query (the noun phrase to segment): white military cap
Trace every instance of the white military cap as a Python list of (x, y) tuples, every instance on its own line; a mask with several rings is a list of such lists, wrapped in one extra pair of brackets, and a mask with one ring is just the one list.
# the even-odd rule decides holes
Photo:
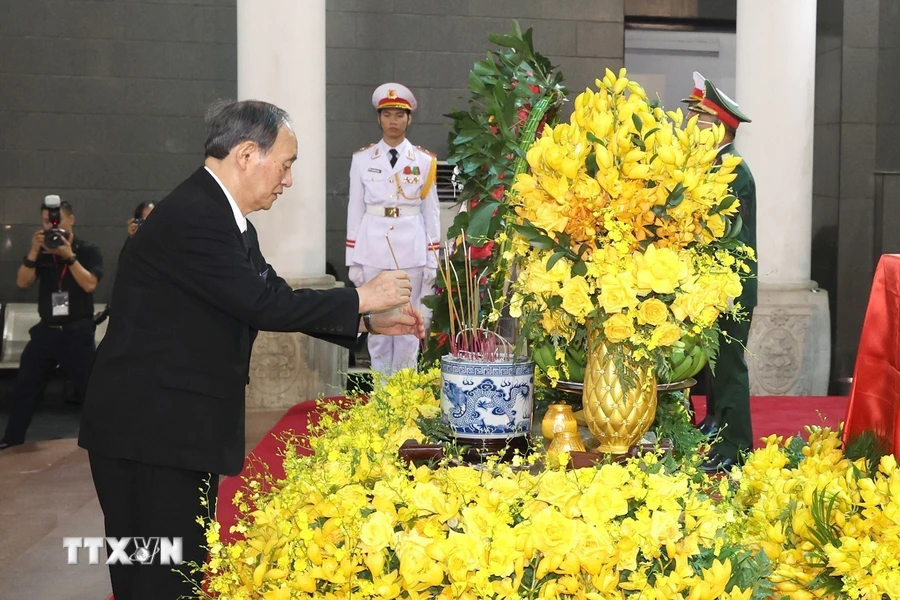
[(417, 102), (411, 91), (406, 87), (398, 83), (384, 83), (375, 89), (372, 98), (372, 104), (378, 110), (386, 108), (398, 108), (413, 111), (417, 108)]

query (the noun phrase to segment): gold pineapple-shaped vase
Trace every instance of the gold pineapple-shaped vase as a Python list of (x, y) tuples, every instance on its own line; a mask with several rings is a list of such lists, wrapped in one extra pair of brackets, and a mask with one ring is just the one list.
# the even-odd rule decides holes
[(544, 438), (548, 441), (552, 441), (557, 434), (563, 432), (577, 433), (578, 429), (578, 425), (571, 406), (564, 404), (550, 404), (541, 422), (541, 431)]
[(589, 344), (583, 392), (583, 404), (585, 421), (590, 431), (599, 442), (599, 451), (605, 453), (624, 454), (643, 437), (654, 421), (657, 404), (656, 378), (653, 368), (640, 368), (629, 360), (626, 352), (626, 368), (634, 374), (635, 384), (625, 392), (607, 343), (597, 339), (598, 332), (594, 329), (589, 336)]

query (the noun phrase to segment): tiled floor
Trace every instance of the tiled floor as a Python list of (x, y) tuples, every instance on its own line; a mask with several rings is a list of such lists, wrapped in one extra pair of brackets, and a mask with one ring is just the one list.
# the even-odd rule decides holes
[[(86, 451), (77, 447), (74, 438), (31, 442), (0, 452), (0, 592), (0, 600), (105, 600), (111, 592), (105, 565), (68, 565), (61, 539), (68, 536), (103, 536), (102, 514), (94, 492)], [(286, 411), (280, 409), (247, 413), (247, 451), (251, 450)], [(37, 415), (35, 423), (36, 431), (56, 429), (61, 434), (73, 427), (77, 432), (77, 408), (67, 418), (51, 417), (59, 420), (53, 427), (43, 412)], [(5, 418), (0, 418), (0, 426), (5, 425)]]

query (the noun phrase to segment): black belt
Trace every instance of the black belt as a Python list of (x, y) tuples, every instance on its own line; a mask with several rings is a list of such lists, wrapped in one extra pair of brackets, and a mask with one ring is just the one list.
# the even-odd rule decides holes
[(92, 319), (92, 317), (86, 317), (77, 320), (62, 324), (54, 324), (46, 323), (42, 321), (41, 325), (50, 329), (61, 331), (69, 330), (77, 326), (81, 326), (87, 321)]

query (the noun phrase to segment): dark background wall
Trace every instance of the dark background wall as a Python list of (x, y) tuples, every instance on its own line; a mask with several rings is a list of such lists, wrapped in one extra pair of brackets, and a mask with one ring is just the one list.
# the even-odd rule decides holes
[(157, 200), (202, 163), (203, 115), (208, 104), (220, 97), (236, 96), (236, 0), (97, 1), (71, 0), (0, 0), (0, 224), (0, 302), (36, 300), (36, 290), (21, 291), (15, 287), (15, 274), (34, 231), (40, 227), (40, 206), (45, 194), (56, 193), (73, 204), (76, 216), (75, 233), (102, 246), (106, 273), (95, 298), (102, 303), (108, 295), (118, 253), (126, 235), (125, 224), (139, 201)]
[(466, 109), (468, 75), (473, 63), (484, 58), (489, 47), (488, 33), (508, 33), (515, 18), (523, 30), (533, 26), (535, 50), (549, 57), (564, 72), (568, 86), (577, 94), (608, 67), (617, 70), (623, 65), (623, 0), (398, 0), (367, 1), (363, 0), (329, 0), (327, 19), (328, 106), (328, 168), (327, 257), (343, 277), (349, 166), (352, 152), (381, 138), (371, 101), (372, 91), (383, 82), (396, 81), (410, 87), (419, 103), (409, 135), (411, 141), (436, 153), (442, 161), (447, 155), (448, 121), (443, 115), (453, 109)]
[[(0, 302), (34, 300), (36, 292), (16, 290), (15, 273), (38, 222), (42, 196), (54, 192), (75, 204), (78, 234), (102, 245), (108, 274), (97, 293), (98, 303), (107, 299), (127, 221), (138, 201), (157, 200), (201, 163), (204, 111), (212, 100), (236, 95), (236, 0), (0, 0)], [(348, 172), (351, 152), (379, 138), (370, 101), (373, 88), (386, 81), (400, 81), (413, 89), (420, 103), (409, 138), (445, 158), (447, 151), (446, 111), (466, 107), (466, 81), (472, 64), (486, 55), (488, 32), (508, 32), (513, 17), (534, 28), (535, 47), (559, 65), (576, 94), (607, 67), (618, 69), (623, 62), (625, 0), (327, 0), (328, 125), (328, 155), (327, 256), (342, 276)], [(819, 0), (813, 217), (813, 261), (811, 277), (828, 291), (832, 305), (834, 364), (832, 380), (851, 375), (874, 266), (881, 252), (900, 252), (900, 78), (900, 2), (893, 0)], [(735, 17), (735, 0), (628, 0), (628, 18), (672, 15), (682, 22), (712, 20), (720, 27)]]
[[(836, 268), (836, 294), (833, 379), (851, 377), (875, 266), (880, 254), (900, 251), (900, 179), (897, 172), (900, 167), (900, 151), (894, 137), (900, 128), (896, 98), (899, 88), (896, 74), (900, 71), (900, 50), (898, 46), (900, 6), (895, 0), (819, 0), (819, 7), (825, 7), (824, 15), (832, 24), (841, 5), (840, 38), (838, 45), (830, 35), (829, 43), (840, 56), (841, 71), (830, 69), (823, 85), (832, 86), (836, 77), (841, 83), (840, 95), (838, 172), (826, 173), (827, 165), (816, 165), (817, 177), (828, 182), (822, 189), (833, 195), (836, 173), (838, 196), (836, 223), (832, 203), (826, 211), (815, 210), (820, 232), (837, 228)], [(830, 145), (831, 138), (817, 139), (816, 144)], [(836, 163), (832, 153), (831, 164)]]

